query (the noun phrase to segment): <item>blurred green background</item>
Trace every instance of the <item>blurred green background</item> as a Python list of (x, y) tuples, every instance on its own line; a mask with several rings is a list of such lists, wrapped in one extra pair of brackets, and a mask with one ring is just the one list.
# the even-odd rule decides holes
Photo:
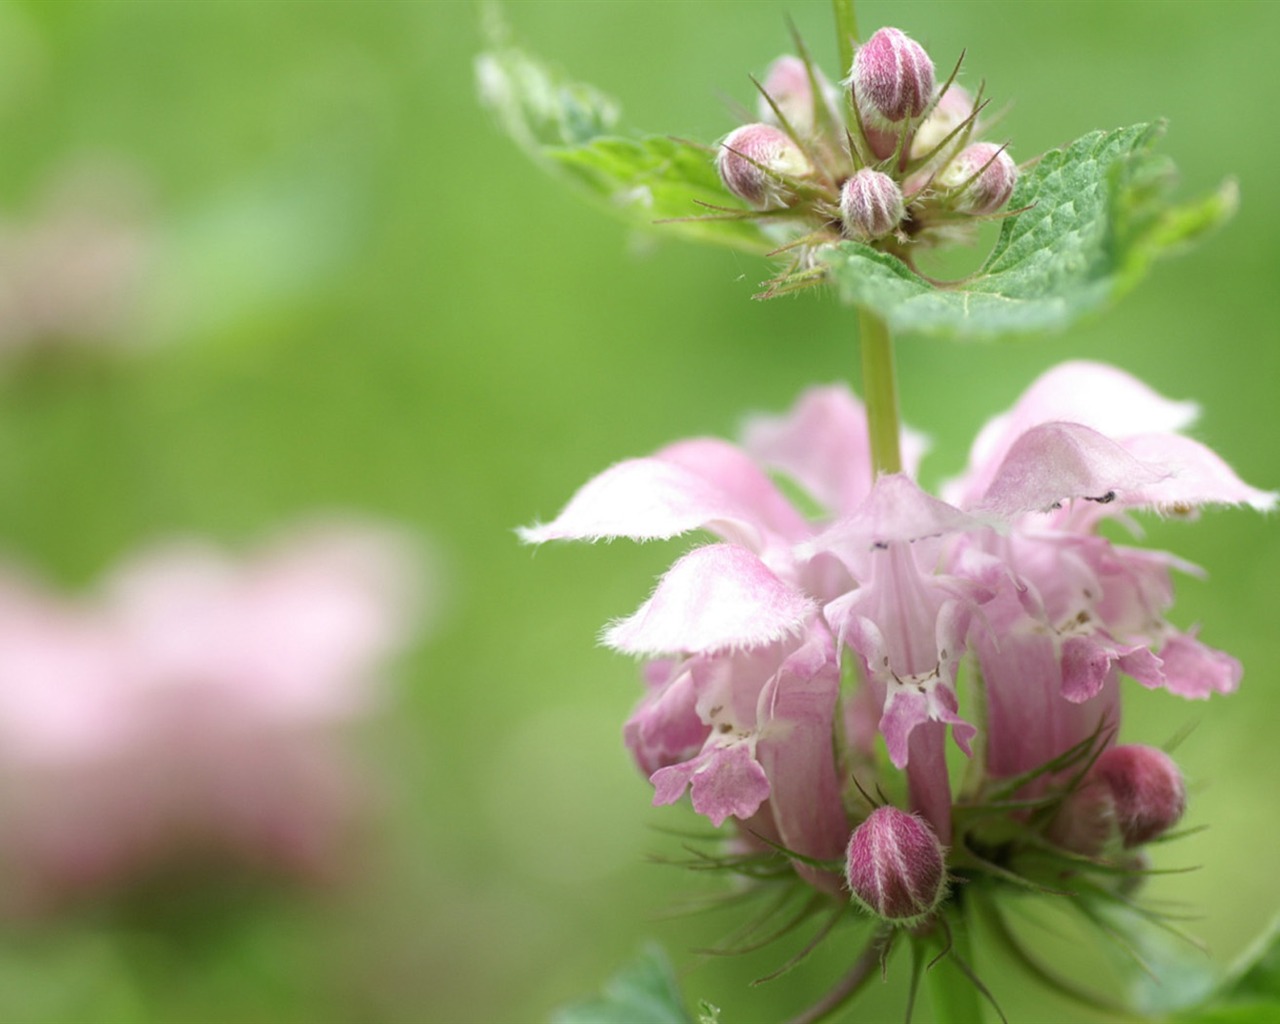
[[(688, 994), (723, 1005), (727, 1023), (775, 1020), (820, 994), (852, 954), (838, 935), (787, 980), (748, 990), (784, 953), (706, 962), (688, 951), (730, 932), (734, 916), (670, 917), (666, 912), (711, 883), (645, 860), (680, 844), (652, 827), (691, 825), (686, 812), (656, 808), (621, 746), (620, 727), (639, 691), (634, 665), (592, 644), (602, 622), (631, 611), (685, 540), (666, 545), (521, 549), (512, 527), (554, 514), (580, 482), (612, 462), (694, 433), (731, 434), (746, 411), (784, 409), (805, 386), (857, 373), (850, 313), (818, 291), (762, 305), (749, 298), (769, 268), (751, 257), (635, 236), (532, 167), (475, 103), (472, 72), (481, 12), (472, 3), (59, 3), (0, 4), (0, 220), (35, 218), (51, 181), (74, 167), (111, 165), (135, 183), (151, 253), (132, 330), (140, 344), (118, 355), (69, 345), (7, 354), (0, 369), (0, 542), (13, 558), (69, 588), (87, 585), (122, 555), (159, 534), (199, 532), (238, 545), (313, 510), (349, 510), (408, 525), (430, 545), (437, 616), (423, 643), (398, 666), (395, 704), (365, 741), (387, 794), (365, 878), (340, 892), (237, 909), (210, 935), (188, 941), (109, 919), (0, 935), (0, 1020), (533, 1021), (597, 987), (651, 935), (671, 948)], [(1014, 105), (1001, 128), (1020, 160), (1093, 129), (1169, 117), (1164, 150), (1180, 164), (1187, 194), (1239, 177), (1241, 215), (1195, 252), (1164, 264), (1113, 312), (1064, 336), (984, 347), (905, 338), (899, 349), (903, 414), (937, 442), (923, 472), (929, 484), (959, 469), (974, 431), (1048, 365), (1070, 356), (1106, 359), (1205, 411), (1198, 432), (1256, 486), (1280, 485), (1275, 386), (1280, 374), (1275, 291), (1280, 262), (1280, 137), (1274, 129), (1277, 3), (859, 3), (863, 31), (894, 23), (925, 43), (941, 66), (967, 48), (966, 82)], [(1214, 961), (1227, 964), (1276, 912), (1276, 617), (1280, 556), (1275, 524), (1247, 511), (1210, 511), (1198, 524), (1146, 522), (1149, 545), (1170, 548), (1211, 571), (1208, 583), (1184, 577), (1173, 619), (1245, 661), (1240, 694), (1200, 706), (1130, 687), (1125, 739), (1157, 743), (1198, 723), (1178, 754), (1194, 792), (1189, 824), (1212, 827), (1156, 854), (1159, 866), (1203, 865), (1151, 884), (1152, 896), (1187, 902)], [(515, 36), (560, 68), (619, 97), (631, 126), (712, 141), (734, 126), (724, 101), (753, 102), (749, 78), (787, 48), (787, 16), (836, 78), (826, 2), (509, 2)], [(1014, 1021), (1095, 1019), (1044, 999), (994, 957), (981, 966)], [(1045, 934), (1035, 940), (1065, 973), (1107, 971), (1118, 951)], [(905, 963), (849, 1019), (899, 1019)]]

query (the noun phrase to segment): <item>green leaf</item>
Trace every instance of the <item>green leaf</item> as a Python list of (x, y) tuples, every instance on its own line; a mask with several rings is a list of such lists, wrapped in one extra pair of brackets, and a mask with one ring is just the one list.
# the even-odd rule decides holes
[(1174, 1024), (1273, 1024), (1280, 1019), (1280, 918), (1276, 918), (1268, 930), (1244, 953), (1212, 995), (1199, 1008), (1187, 1009), (1173, 1018)]
[[(636, 960), (617, 974), (607, 983), (601, 996), (563, 1007), (552, 1015), (553, 1024), (696, 1024), (685, 1008), (669, 962), (659, 947), (651, 946), (646, 948)], [(707, 1020), (707, 1009), (717, 1016), (719, 1011), (704, 1004), (702, 1020)]]
[(591, 86), (567, 80), (512, 44), (495, 10), (490, 8), (485, 19), (490, 48), (476, 59), (476, 74), (480, 98), (509, 136), (540, 164), (570, 180), (616, 215), (638, 227), (653, 228), (660, 220), (663, 234), (764, 254), (776, 245), (745, 210), (741, 216), (708, 209), (704, 204), (720, 207), (731, 200), (714, 169), (714, 148), (661, 136), (625, 137), (617, 129), (620, 113), (617, 103)]
[(1276, 1024), (1280, 1019), (1280, 1002), (1253, 1002), (1220, 1006), (1204, 1009), (1189, 1011), (1170, 1019), (1170, 1024)]
[(1229, 218), (1237, 205), (1237, 189), (1230, 180), (1213, 193), (1181, 204), (1167, 199), (1173, 183), (1172, 163), (1150, 151), (1163, 126), (1158, 124), (1090, 133), (1061, 150), (1049, 151), (1019, 183), (1008, 206), (1023, 211), (1005, 219), (995, 246), (979, 272), (962, 283), (941, 289), (920, 276), (897, 258), (856, 242), (837, 243), (823, 254), (842, 299), (880, 314), (895, 333), (941, 335), (967, 339), (1063, 329), (1082, 317), (1098, 312), (1133, 287), (1157, 258), (1194, 241)]

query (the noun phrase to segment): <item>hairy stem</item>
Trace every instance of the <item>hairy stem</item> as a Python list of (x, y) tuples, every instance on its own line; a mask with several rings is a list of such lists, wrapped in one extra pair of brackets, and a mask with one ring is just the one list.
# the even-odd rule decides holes
[(872, 311), (859, 307), (859, 338), (861, 354), (863, 399), (865, 403), (874, 476), (899, 472), (902, 468), (900, 446), (900, 424), (892, 340), (886, 323)]

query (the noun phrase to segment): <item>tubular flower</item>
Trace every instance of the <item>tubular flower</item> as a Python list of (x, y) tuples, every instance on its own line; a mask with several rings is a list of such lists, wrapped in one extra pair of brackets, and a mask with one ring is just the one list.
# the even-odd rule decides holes
[[(1107, 854), (1092, 837), (1119, 826), (1128, 848), (1146, 842), (1181, 813), (1180, 780), (1158, 815), (1119, 807), (1131, 789), (1114, 766), (1136, 760), (1114, 748), (1122, 676), (1193, 699), (1236, 688), (1241, 666), (1164, 619), (1173, 597), (1170, 572), (1192, 568), (1172, 555), (1115, 545), (1095, 531), (1101, 520), (1144, 508), (1187, 516), (1204, 504), (1242, 504), (1269, 510), (1277, 497), (1244, 484), (1211, 450), (1178, 433), (1195, 417), (1195, 406), (1166, 400), (1124, 372), (1080, 361), (1053, 368), (979, 434), (966, 472), (934, 498), (912, 479), (925, 442), (910, 432), (904, 440), (906, 471), (874, 480), (861, 404), (841, 387), (811, 389), (785, 416), (750, 420), (741, 446), (700, 438), (616, 465), (584, 485), (555, 519), (520, 531), (526, 542), (625, 536), (644, 541), (704, 529), (718, 539), (677, 559), (638, 611), (606, 629), (605, 644), (646, 658), (646, 693), (625, 727), (626, 743), (662, 805), (690, 794), (693, 808), (718, 826), (733, 818), (765, 856), (774, 845), (790, 853), (800, 878), (838, 894), (851, 834), (870, 816), (869, 786), (894, 795), (950, 853), (949, 874), (1023, 871), (1016, 844), (1008, 846), (1009, 828), (1035, 850), (1062, 849), (1064, 858)], [(946, 733), (971, 757), (981, 724), (984, 759), (958, 795), (946, 770)], [(801, 515), (766, 474), (782, 473), (824, 511), (816, 520)], [(989, 811), (1014, 792), (1040, 801), (1040, 811)], [(1002, 867), (990, 866), (983, 851), (1002, 841)], [(964, 680), (977, 684), (961, 715)], [(1081, 770), (1101, 756), (1083, 789)]]

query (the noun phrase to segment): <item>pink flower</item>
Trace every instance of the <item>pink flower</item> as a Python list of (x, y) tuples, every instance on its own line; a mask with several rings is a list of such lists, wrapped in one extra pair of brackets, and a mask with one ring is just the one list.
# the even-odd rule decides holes
[[(817, 528), (783, 497), (761, 467), (783, 467), (820, 502), (838, 510), (863, 500), (871, 478), (864, 415), (857, 401), (839, 387), (808, 392), (788, 419), (759, 418), (747, 426), (748, 447), (756, 457), (721, 441), (700, 438), (670, 446), (649, 457), (620, 463), (584, 485), (554, 521), (520, 531), (526, 542), (627, 536), (637, 540), (667, 538), (701, 527), (722, 538), (722, 543), (698, 548), (676, 562), (638, 612), (607, 629), (604, 642), (627, 653), (672, 656), (648, 668), (649, 691), (626, 726), (627, 741), (638, 763), (655, 784), (655, 803), (672, 802), (689, 788), (695, 808), (718, 825), (731, 816), (810, 857), (838, 857), (848, 833), (831, 749), (839, 676), (831, 634), (819, 615), (821, 603), (852, 586), (846, 570), (833, 558), (800, 549)], [(905, 447), (918, 460), (923, 444), (912, 435)]]
[(27, 583), (6, 582), (0, 596), (0, 812), (6, 819), (0, 853), (7, 874), (2, 896), (10, 913), (40, 913), (83, 894), (107, 894), (192, 856), (302, 878), (325, 880), (343, 869), (352, 827), (364, 814), (366, 785), (342, 738), (343, 731), (378, 705), (383, 663), (402, 647), (409, 631), (413, 604), (410, 555), (399, 537), (365, 528), (333, 527), (295, 534), (250, 561), (238, 562), (205, 545), (189, 544), (157, 549), (115, 571), (96, 600), (57, 601)]
[[(952, 843), (952, 792), (944, 753), (947, 728), (966, 755), (978, 728), (959, 714), (958, 665), (971, 655), (984, 681), (986, 772), (999, 779), (1037, 768), (1103, 729), (1109, 743), (1118, 724), (1120, 675), (1192, 698), (1235, 688), (1240, 666), (1163, 619), (1173, 597), (1169, 569), (1187, 567), (1172, 556), (1116, 546), (1093, 530), (1103, 518), (1145, 508), (1188, 514), (1202, 504), (1219, 503), (1271, 508), (1277, 496), (1248, 487), (1210, 450), (1178, 433), (1195, 408), (1163, 399), (1123, 372), (1095, 364), (1070, 362), (1042, 376), (1010, 412), (988, 423), (975, 443), (969, 470), (936, 499), (911, 479), (924, 443), (907, 436), (908, 472), (872, 479), (865, 427), (859, 403), (839, 387), (810, 390), (784, 418), (757, 418), (747, 426), (744, 449), (707, 438), (679, 443), (646, 458), (621, 462), (586, 484), (553, 522), (520, 531), (525, 540), (669, 537), (702, 528), (719, 539), (680, 558), (637, 612), (607, 629), (604, 642), (629, 653), (661, 657), (647, 668), (648, 691), (625, 728), (627, 743), (662, 804), (690, 793), (694, 809), (718, 825), (731, 818), (792, 851), (825, 860), (838, 855), (854, 826), (851, 766), (874, 770), (876, 736), (882, 737), (894, 768), (905, 771), (910, 804), (943, 843)], [(766, 468), (788, 476), (828, 513), (814, 522), (799, 514), (765, 474)], [(836, 714), (841, 650), (855, 656), (859, 683)], [(798, 864), (809, 879), (830, 886), (830, 877)]]
[(1178, 433), (1197, 414), (1194, 405), (1168, 401), (1120, 370), (1092, 363), (1071, 361), (1042, 375), (1008, 413), (988, 423), (975, 442), (966, 474), (946, 487), (947, 495), (977, 515), (997, 515), (1008, 527), (967, 536), (957, 547), (956, 565), (1004, 567), (998, 594), (984, 609), (991, 627), (973, 636), (989, 700), (988, 768), (997, 775), (1016, 775), (1075, 745), (1101, 726), (1119, 726), (1117, 675), (1123, 672), (1147, 687), (1163, 686), (1182, 696), (1201, 698), (1235, 689), (1241, 675), (1238, 662), (1168, 625), (1163, 616), (1174, 600), (1169, 569), (1197, 570), (1171, 555), (1117, 546), (1093, 532), (1099, 521), (1140, 507), (1187, 516), (1204, 504), (1247, 504), (1262, 511), (1274, 506), (1276, 496), (1245, 485), (1214, 452)]

